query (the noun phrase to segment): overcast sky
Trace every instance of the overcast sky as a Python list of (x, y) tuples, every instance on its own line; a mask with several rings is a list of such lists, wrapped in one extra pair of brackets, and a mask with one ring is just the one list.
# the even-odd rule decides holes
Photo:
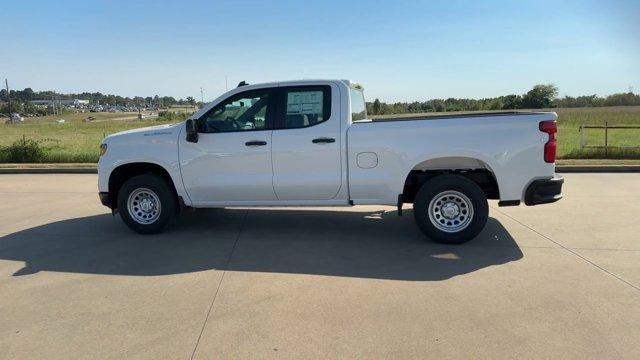
[(640, 1), (526, 1), (389, 1), (212, 1), (194, 2), (181, 0), (173, 2), (149, 1), (8, 1), (3, 4), (0, 25), (0, 77), (9, 79), (11, 88), (53, 89), (62, 92), (98, 91), (126, 96), (170, 95), (179, 98), (190, 96), (200, 99), (200, 87), (204, 88), (205, 100), (211, 100), (225, 91), (225, 74), (231, 88), (243, 79), (251, 83), (304, 78), (328, 78), (351, 79), (363, 84), (368, 99), (380, 98), (385, 101), (406, 101), (453, 97), (478, 98), (525, 92), (537, 83), (555, 83), (561, 95), (608, 94), (627, 91), (631, 85), (640, 93)]

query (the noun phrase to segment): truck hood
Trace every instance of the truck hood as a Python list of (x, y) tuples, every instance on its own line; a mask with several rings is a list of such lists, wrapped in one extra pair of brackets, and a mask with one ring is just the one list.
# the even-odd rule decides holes
[(177, 124), (169, 124), (146, 127), (128, 130), (112, 134), (106, 137), (104, 141), (106, 142), (114, 140), (125, 137), (138, 136), (155, 136), (170, 135), (176, 133), (179, 129), (179, 125), (183, 123), (179, 123)]

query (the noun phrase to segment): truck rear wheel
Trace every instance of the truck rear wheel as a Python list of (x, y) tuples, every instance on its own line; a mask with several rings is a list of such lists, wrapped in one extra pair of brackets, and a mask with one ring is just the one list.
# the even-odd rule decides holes
[(414, 214), (416, 222), (425, 235), (437, 242), (448, 244), (459, 244), (470, 240), (480, 233), (486, 224), (488, 217), (488, 205), (486, 197), (481, 188), (471, 180), (459, 175), (440, 175), (426, 182), (418, 192), (414, 200)]
[(154, 174), (145, 174), (133, 177), (129, 179), (123, 184), (118, 193), (118, 208), (122, 218), (126, 225), (133, 230), (141, 234), (153, 234), (162, 232), (171, 221), (176, 213), (176, 199), (171, 189), (164, 179)]

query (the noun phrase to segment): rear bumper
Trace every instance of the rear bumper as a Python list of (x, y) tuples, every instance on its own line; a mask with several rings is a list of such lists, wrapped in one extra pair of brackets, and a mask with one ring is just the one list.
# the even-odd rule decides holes
[(107, 207), (112, 208), (110, 199), (109, 194), (108, 192), (99, 192), (99, 197), (102, 204)]
[(564, 179), (562, 176), (556, 174), (553, 178), (547, 179), (541, 179), (533, 181), (528, 187), (525, 193), (525, 204), (530, 206), (533, 205), (543, 204), (555, 202), (562, 198), (561, 192)]

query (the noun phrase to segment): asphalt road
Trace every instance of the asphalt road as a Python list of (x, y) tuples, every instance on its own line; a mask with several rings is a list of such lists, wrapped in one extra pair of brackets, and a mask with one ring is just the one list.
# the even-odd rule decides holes
[(0, 175), (0, 359), (176, 359), (335, 358), (344, 359), (463, 358), (640, 359), (640, 174), (565, 174), (565, 199), (555, 204), (535, 207), (500, 208), (492, 201), (489, 224), (478, 238), (462, 246), (447, 246), (426, 242), (414, 223), (410, 209), (400, 218), (393, 208), (377, 207), (284, 209), (214, 209), (185, 214), (167, 233), (156, 236), (134, 235), (98, 201), (95, 175)]

